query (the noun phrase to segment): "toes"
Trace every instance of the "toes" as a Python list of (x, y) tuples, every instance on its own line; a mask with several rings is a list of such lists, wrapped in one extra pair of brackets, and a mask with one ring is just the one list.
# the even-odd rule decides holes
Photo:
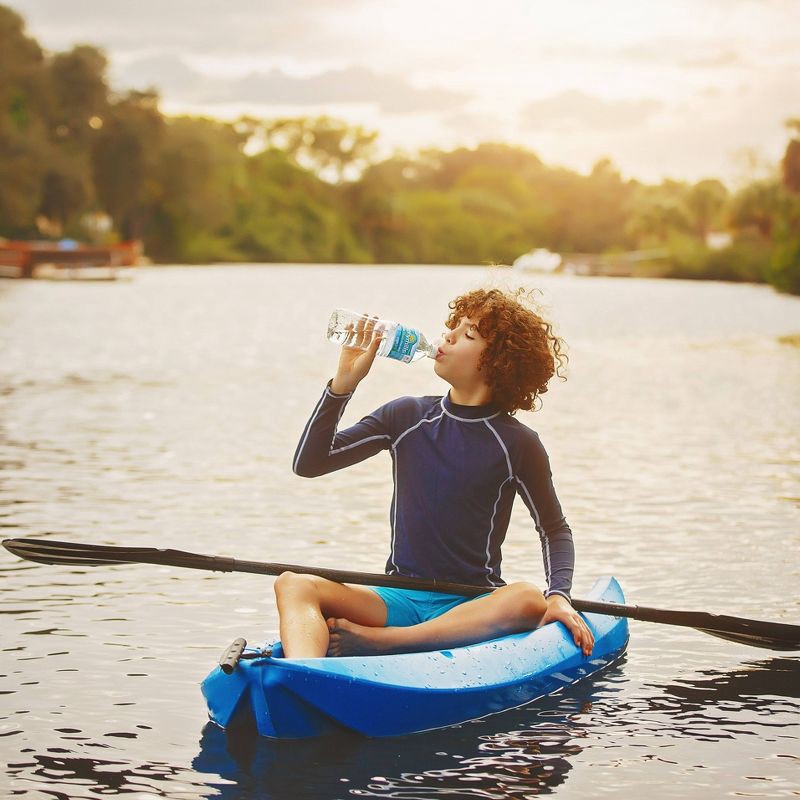
[(340, 645), (339, 636), (335, 634), (332, 634), (329, 640), (329, 645), (326, 654), (328, 656), (338, 656), (341, 649)]

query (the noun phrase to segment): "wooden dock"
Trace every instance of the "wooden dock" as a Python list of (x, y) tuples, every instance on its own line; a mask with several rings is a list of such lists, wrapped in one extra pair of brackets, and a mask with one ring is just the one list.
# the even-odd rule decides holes
[(0, 277), (30, 279), (35, 278), (50, 279), (115, 280), (136, 265), (142, 257), (141, 242), (133, 241), (105, 246), (90, 246), (71, 241), (63, 242), (47, 242), (0, 240)]

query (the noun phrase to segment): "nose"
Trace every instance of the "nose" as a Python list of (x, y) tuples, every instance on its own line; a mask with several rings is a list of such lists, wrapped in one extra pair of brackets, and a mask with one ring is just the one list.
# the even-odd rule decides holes
[(442, 338), (447, 344), (452, 344), (453, 338), (453, 331), (448, 329), (442, 333)]

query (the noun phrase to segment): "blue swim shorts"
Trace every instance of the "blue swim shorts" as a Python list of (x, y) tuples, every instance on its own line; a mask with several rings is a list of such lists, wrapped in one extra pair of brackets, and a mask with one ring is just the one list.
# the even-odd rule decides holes
[[(459, 595), (417, 590), (370, 586), (367, 587), (379, 595), (386, 605), (387, 609), (387, 617), (386, 626), (397, 627), (404, 627), (413, 625), (433, 619), (462, 604), (478, 598)], [(485, 597), (488, 593), (478, 597)]]

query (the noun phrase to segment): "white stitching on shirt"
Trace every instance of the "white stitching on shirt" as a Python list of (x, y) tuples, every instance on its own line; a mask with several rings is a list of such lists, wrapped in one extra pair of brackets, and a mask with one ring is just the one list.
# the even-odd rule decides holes
[(352, 397), (353, 392), (342, 394), (335, 394), (331, 392), (328, 386), (326, 386), (324, 392), (326, 394), (330, 397), (335, 400), (340, 400)]
[(552, 570), (550, 556), (549, 540), (546, 535), (542, 526), (538, 512), (525, 484), (516, 476), (514, 476), (518, 484), (522, 487), (529, 502), (529, 509), (533, 517), (543, 550), (545, 557), (545, 564), (546, 580), (548, 587), (550, 586)]
[(329, 451), (329, 455), (335, 455), (368, 442), (379, 439), (391, 439), (391, 436), (387, 435), (375, 435), (339, 448), (335, 449)]
[(390, 562), (395, 567), (395, 572), (400, 572), (395, 560), (396, 530), (396, 521), (399, 492), (398, 487), (399, 475), (397, 465), (397, 448), (401, 440), (408, 434), (424, 423), (431, 423), (441, 419), (441, 415), (431, 419), (424, 418), (411, 427), (402, 432), (397, 438), (391, 447), (391, 451), (393, 463), (393, 472), (394, 494), (393, 500), (394, 506), (391, 522), (391, 531), (392, 535), (391, 539)]
[[(329, 456), (331, 450), (333, 447), (338, 429), (339, 423), (344, 413), (347, 403), (342, 403), (337, 416), (336, 422), (334, 425), (334, 429), (333, 434), (329, 448)], [(328, 392), (327, 386), (325, 391)]]
[(494, 506), (490, 527), (487, 539), (485, 568), (487, 572), (487, 578), (491, 584), (491, 578), (492, 570), (490, 565), (491, 551), (491, 539), (494, 529), (494, 522), (496, 514), (497, 506), (502, 496), (503, 487), (513, 478), (513, 472), (508, 451), (498, 431), (486, 420), (484, 420), (486, 426), (494, 435), (501, 447), (504, 453), (509, 473), (508, 478), (501, 483), (498, 490), (498, 496)]
[(513, 477), (513, 472), (511, 464), (510, 457), (509, 453), (504, 443), (497, 430), (486, 421), (485, 423), (487, 427), (491, 430), (497, 439), (501, 446), (505, 455), (507, 465), (509, 473), (509, 477)]
[(393, 484), (394, 488), (392, 501), (393, 507), (392, 511), (391, 526), (390, 564), (395, 568), (390, 574), (397, 574), (399, 569), (395, 561), (396, 527), (397, 505), (398, 494), (397, 489), (397, 484), (398, 478), (396, 453), (393, 448), (391, 453), (393, 469)]
[(297, 474), (297, 467), (307, 440), (310, 430), (319, 411), (325, 399), (325, 395), (328, 391), (326, 386), (325, 392), (320, 398), (305, 429), (302, 441), (297, 453), (293, 466), (293, 471)]
[(512, 480), (510, 476), (500, 483), (498, 491), (498, 495), (494, 505), (490, 525), (490, 529), (487, 537), (486, 554), (486, 559), (484, 567), (487, 573), (487, 579), (492, 586), (498, 586), (503, 584), (497, 584), (491, 580), (493, 571), (490, 565), (491, 554), (490, 549), (491, 543), (491, 539), (494, 529), (494, 522), (498, 505), (501, 499), (504, 486)]
[(402, 432), (397, 438), (392, 446), (392, 450), (396, 451), (397, 447), (404, 436), (411, 432), (424, 423), (431, 423), (441, 419), (442, 415), (440, 414), (439, 416), (430, 419), (424, 418), (411, 427)]

